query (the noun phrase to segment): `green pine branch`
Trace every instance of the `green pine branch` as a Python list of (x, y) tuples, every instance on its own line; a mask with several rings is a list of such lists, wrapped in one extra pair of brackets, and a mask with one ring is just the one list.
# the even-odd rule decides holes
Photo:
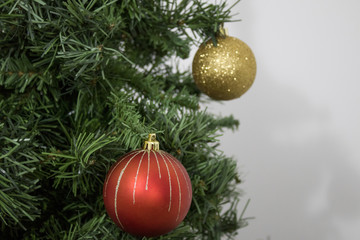
[(237, 129), (239, 122), (231, 116), (221, 117), (212, 115), (200, 107), (200, 91), (195, 87), (190, 71), (182, 71), (168, 62), (173, 58), (187, 58), (192, 46), (216, 35), (222, 24), (232, 21), (231, 8), (225, 1), (215, 4), (204, 1), (194, 1), (88, 0), (80, 1), (76, 0), (6, 0), (0, 3), (0, 199), (1, 239), (138, 239), (120, 230), (107, 216), (102, 199), (102, 185), (106, 174), (111, 165), (122, 155), (141, 146), (148, 133), (157, 132), (161, 148), (178, 158), (186, 168), (192, 181), (193, 199), (190, 211), (184, 221), (174, 231), (154, 239), (219, 239), (224, 236), (230, 239), (235, 236), (238, 229), (246, 225), (247, 219), (237, 215), (237, 204), (241, 198), (238, 184), (240, 180), (235, 160), (218, 150), (219, 137), (224, 129)]

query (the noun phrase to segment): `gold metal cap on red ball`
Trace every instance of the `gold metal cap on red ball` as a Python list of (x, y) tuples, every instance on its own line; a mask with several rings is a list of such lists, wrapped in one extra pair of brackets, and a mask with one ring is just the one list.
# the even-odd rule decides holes
[(159, 143), (156, 139), (156, 134), (154, 133), (152, 133), (148, 135), (148, 139), (149, 140), (145, 141), (143, 149), (145, 150), (148, 149), (146, 150), (151, 150), (158, 151), (159, 149)]
[(192, 67), (193, 77), (196, 85), (203, 93), (216, 100), (229, 100), (237, 98), (244, 94), (252, 85), (255, 79), (256, 71), (256, 64), (255, 57), (249, 46), (242, 41), (234, 37), (228, 36), (226, 30), (221, 29), (219, 34), (216, 38), (217, 43), (215, 47), (211, 38), (210, 40), (200, 46), (194, 57)]

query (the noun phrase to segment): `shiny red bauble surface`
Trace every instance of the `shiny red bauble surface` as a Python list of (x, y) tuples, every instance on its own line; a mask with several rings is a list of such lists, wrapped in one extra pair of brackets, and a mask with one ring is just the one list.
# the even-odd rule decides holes
[(192, 193), (191, 182), (186, 170), (178, 160), (168, 153), (161, 150), (135, 150), (121, 157), (110, 169), (104, 182), (103, 193), (104, 204), (109, 215), (116, 224), (125, 231), (133, 235), (151, 237), (158, 236), (169, 232), (175, 228), (183, 221), (191, 205)]

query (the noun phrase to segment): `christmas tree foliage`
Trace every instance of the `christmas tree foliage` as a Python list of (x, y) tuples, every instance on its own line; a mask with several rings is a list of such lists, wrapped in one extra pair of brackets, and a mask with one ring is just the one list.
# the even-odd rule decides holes
[(193, 195), (190, 211), (184, 221), (173, 231), (156, 239), (209, 239), (232, 238), (238, 229), (246, 225), (246, 220), (237, 215), (239, 196), (237, 185), (240, 181), (237, 173), (236, 162), (217, 149), (219, 133), (225, 128), (235, 129), (239, 122), (231, 117), (217, 117), (200, 108), (200, 93), (194, 84), (190, 71), (180, 71), (169, 61), (174, 58), (188, 58), (190, 47), (216, 35), (222, 23), (231, 21), (230, 8), (226, 3), (212, 4), (207, 2), (184, 0), (180, 1), (102, 0), (0, 0), (0, 199), (1, 239), (137, 239), (118, 228), (107, 215), (103, 201), (102, 190), (106, 173), (118, 157), (132, 150), (140, 148), (149, 133), (156, 133), (162, 149), (179, 159), (188, 171), (192, 183)]

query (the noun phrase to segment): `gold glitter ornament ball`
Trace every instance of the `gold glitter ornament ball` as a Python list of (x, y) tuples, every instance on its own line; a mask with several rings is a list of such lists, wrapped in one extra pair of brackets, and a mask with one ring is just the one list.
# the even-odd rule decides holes
[(256, 63), (254, 55), (250, 48), (242, 41), (234, 37), (227, 36), (225, 37), (219, 36), (217, 39), (217, 46), (214, 46), (211, 39), (200, 46), (193, 59), (192, 71), (194, 80), (197, 86), (203, 93), (216, 100), (229, 100), (238, 98), (246, 92), (250, 88), (254, 81), (256, 73)]

